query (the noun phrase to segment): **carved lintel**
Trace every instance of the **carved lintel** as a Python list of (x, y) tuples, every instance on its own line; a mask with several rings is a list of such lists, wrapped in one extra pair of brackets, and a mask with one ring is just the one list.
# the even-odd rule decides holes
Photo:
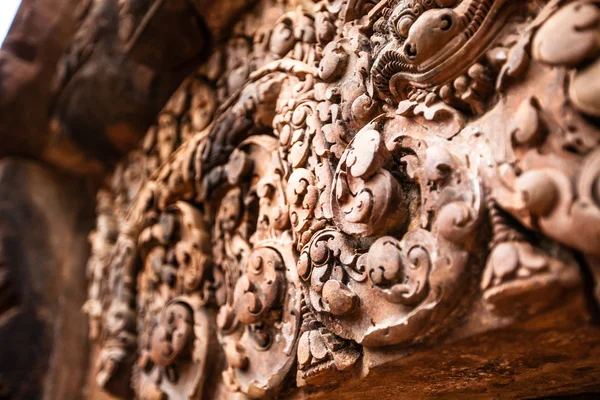
[[(377, 2), (325, 1), (294, 8), (262, 1), (238, 33), (215, 51), (211, 60), (176, 93), (147, 134), (142, 147), (119, 165), (112, 178), (108, 207), (102, 207), (95, 235), (88, 312), (93, 323), (106, 320), (112, 307), (126, 307), (107, 298), (127, 299), (126, 311), (136, 316), (137, 331), (128, 329), (127, 357), (138, 359), (136, 392), (148, 397), (200, 393), (208, 366), (214, 358), (219, 390), (254, 397), (278, 396), (300, 387), (332, 386), (368, 368), (367, 356), (390, 351), (390, 360), (472, 333), (460, 325), (469, 318), (493, 321), (477, 329), (489, 330), (554, 310), (582, 284), (580, 260), (597, 256), (600, 243), (599, 141), (597, 115), (598, 92), (582, 83), (598, 76), (598, 0), (509, 2), (501, 0), (394, 0)], [(269, 16), (259, 29), (249, 29), (256, 16)], [(216, 342), (214, 355), (205, 345)]]

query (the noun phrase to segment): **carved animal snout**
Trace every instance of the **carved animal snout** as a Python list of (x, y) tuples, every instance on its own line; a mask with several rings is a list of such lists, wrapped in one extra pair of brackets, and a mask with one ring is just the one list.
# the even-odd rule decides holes
[(414, 23), (410, 28), (409, 33), (402, 50), (407, 59), (413, 62), (421, 62), (428, 59), (437, 53), (453, 38), (461, 31), (461, 20), (453, 10), (447, 9), (436, 9), (430, 10), (422, 14)]
[(404, 46), (404, 52), (406, 56), (410, 59), (412, 59), (416, 57), (418, 53), (417, 52), (416, 44), (411, 42), (406, 42)]

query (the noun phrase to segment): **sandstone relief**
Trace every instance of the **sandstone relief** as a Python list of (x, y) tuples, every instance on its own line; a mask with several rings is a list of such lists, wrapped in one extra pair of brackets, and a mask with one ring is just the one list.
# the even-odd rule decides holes
[[(531, 318), (558, 305), (582, 284), (581, 269), (595, 268), (594, 259), (600, 255), (600, 1), (416, 0), (333, 0), (290, 2), (263, 0), (240, 19), (231, 38), (213, 50), (210, 58), (182, 84), (147, 132), (140, 146), (121, 161), (98, 197), (97, 228), (90, 237), (93, 253), (88, 266), (90, 297), (84, 308), (89, 316), (92, 338), (100, 347), (96, 383), (114, 394), (129, 384), (141, 399), (217, 397), (204, 389), (207, 378), (225, 398), (235, 393), (254, 398), (270, 397), (297, 388), (327, 387), (366, 367), (366, 355), (388, 349), (411, 349), (444, 341), (477, 303), (491, 319), (506, 321)], [(218, 363), (221, 372), (208, 378), (207, 366)]]

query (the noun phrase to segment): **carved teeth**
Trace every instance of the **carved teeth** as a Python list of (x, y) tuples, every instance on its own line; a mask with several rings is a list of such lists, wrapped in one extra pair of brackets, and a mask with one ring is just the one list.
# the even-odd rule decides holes
[(466, 13), (468, 16), (469, 24), (465, 31), (467, 34), (467, 39), (471, 38), (480, 27), (483, 22), (489, 13), (491, 8), (491, 4), (493, 0), (474, 0), (469, 7)]

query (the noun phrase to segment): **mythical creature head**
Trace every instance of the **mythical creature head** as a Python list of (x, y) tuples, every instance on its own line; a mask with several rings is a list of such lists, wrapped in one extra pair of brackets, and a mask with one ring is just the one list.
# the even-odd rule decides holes
[(400, 0), (393, 6), (382, 10), (382, 17), (375, 27), (386, 37), (387, 44), (380, 51), (375, 61), (372, 72), (374, 86), (382, 97), (400, 100), (406, 99), (411, 88), (426, 88), (433, 87), (446, 83), (460, 74), (480, 56), (499, 26), (499, 18), (489, 18), (500, 9), (505, 0)]

